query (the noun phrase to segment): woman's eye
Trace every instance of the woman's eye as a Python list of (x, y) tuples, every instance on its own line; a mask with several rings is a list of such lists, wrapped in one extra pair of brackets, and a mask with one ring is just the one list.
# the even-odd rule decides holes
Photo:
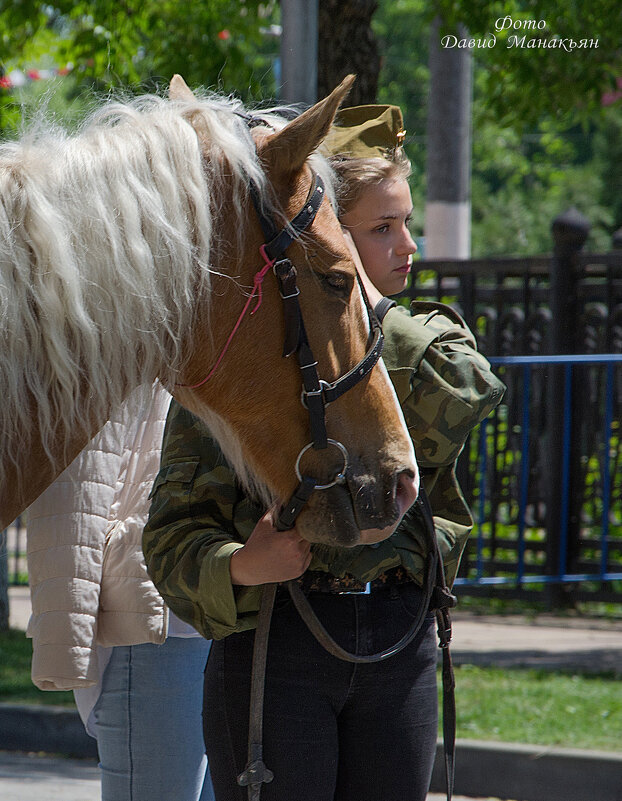
[(380, 226), (375, 229), (376, 232), (381, 234), (386, 232), (390, 229), (388, 224), (383, 224), (385, 225)]

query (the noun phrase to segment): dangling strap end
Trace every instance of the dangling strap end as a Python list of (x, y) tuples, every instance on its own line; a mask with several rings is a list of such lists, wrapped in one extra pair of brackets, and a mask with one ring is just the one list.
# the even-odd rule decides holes
[(285, 531), (293, 528), (297, 517), (302, 509), (309, 499), (315, 488), (316, 484), (315, 480), (311, 477), (307, 476), (303, 476), (301, 482), (287, 504), (282, 508), (276, 523), (277, 530)]
[(262, 783), (268, 783), (272, 781), (274, 777), (273, 772), (268, 769), (262, 759), (257, 759), (248, 763), (245, 769), (237, 778), (238, 785), (243, 786), (261, 786)]

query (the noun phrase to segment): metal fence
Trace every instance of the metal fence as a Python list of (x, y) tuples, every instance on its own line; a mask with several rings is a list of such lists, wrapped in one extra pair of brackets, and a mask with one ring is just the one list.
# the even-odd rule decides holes
[(464, 557), (458, 580), (469, 595), (487, 593), (493, 585), (509, 594), (527, 596), (547, 587), (548, 602), (554, 605), (584, 599), (620, 601), (622, 446), (619, 439), (622, 408), (622, 242), (618, 233), (612, 253), (592, 254), (581, 252), (589, 231), (588, 221), (572, 209), (553, 222), (552, 256), (461, 261), (431, 260), (419, 262), (413, 283), (403, 294), (404, 300), (431, 299), (449, 303), (460, 311), (478, 339), (479, 349), (488, 356), (508, 388), (502, 405), (479, 431), (474, 432), (458, 464), (459, 479), (478, 520), (475, 535)]
[[(457, 584), (469, 592), (476, 588), (503, 588), (515, 595), (538, 597), (543, 585), (558, 585), (558, 598), (570, 595), (572, 599), (619, 600), (622, 583), (622, 415), (622, 354), (597, 355), (491, 357), (492, 363), (509, 388), (503, 403), (473, 436), (468, 451), (466, 480), (476, 521), (474, 535), (463, 560)], [(562, 433), (559, 453), (552, 455), (549, 450), (551, 441), (541, 409), (547, 408), (551, 389), (561, 388), (561, 402), (556, 412)], [(573, 420), (573, 411), (584, 406), (575, 396), (587, 393), (594, 398), (590, 419)], [(576, 435), (587, 426), (590, 436)]]

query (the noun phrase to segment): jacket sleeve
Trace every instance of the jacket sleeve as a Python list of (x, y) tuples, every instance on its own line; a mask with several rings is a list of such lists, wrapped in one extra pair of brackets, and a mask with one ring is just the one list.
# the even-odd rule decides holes
[[(475, 338), (460, 316), (448, 306), (432, 302), (413, 302), (410, 313), (401, 307), (390, 310), (383, 323), (386, 344), (384, 359), (399, 398), (434, 514), (437, 541), (443, 558), (447, 582), (451, 586), (456, 575), (463, 550), (473, 525), (470, 511), (455, 475), (455, 463), (470, 433), (502, 400), (505, 387), (493, 373), (488, 362), (477, 350)], [(411, 573), (424, 559), (426, 548), (416, 527), (407, 515), (394, 538), (404, 564), (412, 564)]]
[(27, 632), (33, 641), (32, 678), (35, 685), (44, 690), (63, 690), (84, 688), (97, 684), (100, 678), (96, 644), (118, 645), (149, 641), (163, 641), (165, 621), (163, 604), (147, 576), (140, 548), (140, 535), (147, 513), (147, 495), (157, 468), (164, 418), (171, 397), (157, 382), (152, 389), (145, 387), (114, 412), (113, 417), (61, 475), (28, 509), (27, 550), (32, 610)]
[(385, 361), (399, 398), (408, 428), (414, 443), (418, 464), (425, 469), (451, 465), (459, 455), (471, 430), (489, 414), (502, 399), (505, 387), (492, 372), (489, 363), (477, 350), (475, 339), (461, 317), (448, 306), (430, 302), (414, 302), (411, 315), (401, 308), (390, 309), (383, 323), (387, 344)]
[(247, 498), (236, 482), (234, 474), (202, 422), (173, 400), (164, 435), (160, 470), (152, 489), (150, 515), (143, 534), (143, 548), (149, 573), (169, 608), (207, 638), (221, 639), (231, 633), (254, 627), (262, 587), (233, 587), (228, 566), (231, 556), (249, 537), (262, 513), (261, 509)]
[(99, 678), (96, 647), (103, 556), (109, 509), (114, 497), (114, 480), (120, 468), (122, 449), (111, 424), (107, 425), (92, 442), (42, 495), (28, 508), (27, 552), (32, 611), (27, 633), (34, 640), (31, 673), (34, 684), (42, 690), (64, 690), (95, 685)]

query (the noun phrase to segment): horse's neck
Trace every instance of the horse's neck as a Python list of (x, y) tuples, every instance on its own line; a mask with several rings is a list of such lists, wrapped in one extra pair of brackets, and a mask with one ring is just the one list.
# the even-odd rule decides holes
[(55, 460), (52, 464), (41, 443), (40, 437), (33, 433), (30, 446), (23, 451), (16, 464), (13, 460), (7, 460), (2, 486), (0, 488), (0, 530), (6, 527), (32, 503), (58, 476), (75, 458), (101, 426), (94, 423), (91, 431), (76, 433), (66, 437), (63, 431), (57, 439), (58, 445), (52, 448)]

